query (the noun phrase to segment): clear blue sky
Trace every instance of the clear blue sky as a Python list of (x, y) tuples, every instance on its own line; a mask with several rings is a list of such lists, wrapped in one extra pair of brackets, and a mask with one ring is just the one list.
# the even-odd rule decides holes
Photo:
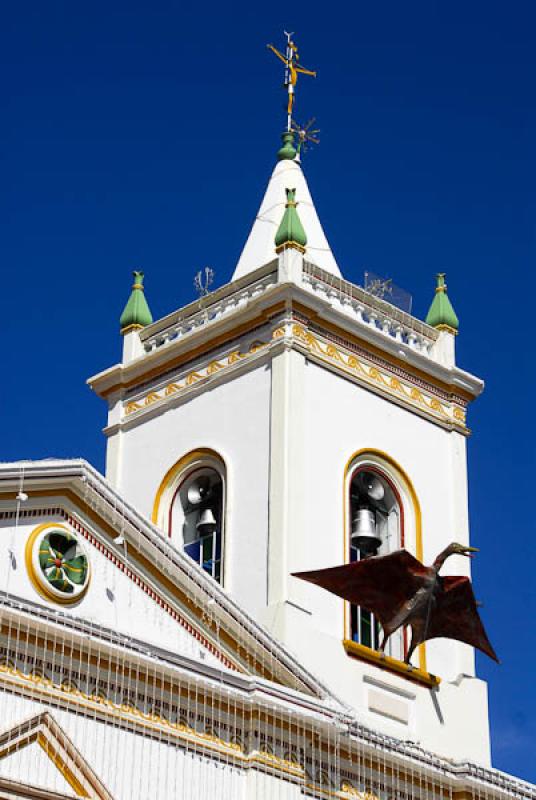
[(303, 63), (318, 70), (318, 79), (302, 78), (296, 113), (304, 120), (315, 114), (322, 132), (322, 144), (306, 157), (305, 169), (326, 232), (346, 278), (360, 282), (364, 267), (389, 276), (414, 295), (414, 313), (423, 317), (433, 294), (433, 274), (446, 270), (451, 298), (460, 319), (459, 364), (485, 378), (488, 389), (469, 414), (470, 504), (473, 542), (483, 549), (473, 567), (477, 594), (485, 603), (483, 614), (502, 666), (479, 657), (479, 674), (489, 681), (495, 766), (536, 781), (535, 602), (534, 445), (534, 373), (531, 338), (535, 333), (533, 275), (536, 264), (536, 47), (536, 6), (530, 2), (313, 3), (258, 3), (101, 2), (29, 2), (4, 4), (0, 37), (2, 94), (0, 202), (4, 387), (1, 396), (1, 458), (83, 456), (103, 468), (105, 407), (85, 386), (86, 377), (115, 362), (121, 354), (117, 320), (128, 295), (133, 268), (142, 268), (155, 318), (193, 299), (193, 274), (206, 264), (216, 269), (217, 284), (228, 281), (271, 171), (284, 116), (279, 65), (265, 43), (282, 43), (282, 28), (296, 30)]

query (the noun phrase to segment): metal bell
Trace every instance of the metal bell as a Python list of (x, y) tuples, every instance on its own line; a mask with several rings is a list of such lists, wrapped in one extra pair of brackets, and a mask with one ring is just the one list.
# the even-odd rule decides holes
[(360, 550), (363, 555), (371, 555), (375, 554), (381, 544), (381, 541), (376, 532), (376, 524), (374, 511), (366, 506), (359, 507), (353, 520), (351, 536), (352, 544)]
[(216, 528), (216, 520), (212, 509), (209, 508), (202, 511), (197, 522), (196, 526), (197, 532), (201, 535), (206, 535), (214, 532)]

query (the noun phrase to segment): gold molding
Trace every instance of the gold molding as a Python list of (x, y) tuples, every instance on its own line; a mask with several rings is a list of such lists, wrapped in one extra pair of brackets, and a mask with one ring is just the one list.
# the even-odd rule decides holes
[(275, 248), (275, 252), (279, 255), (279, 254), (287, 249), (294, 249), (301, 253), (301, 254), (305, 254), (306, 248), (294, 241), (290, 240)]
[[(164, 360), (160, 365), (154, 366), (150, 357), (140, 373), (140, 365), (136, 365), (135, 370), (130, 367), (117, 370), (113, 380), (108, 386), (105, 372), (90, 383), (91, 388), (100, 396), (104, 398), (120, 390), (129, 391), (150, 381), (158, 379), (163, 373), (168, 373), (201, 356), (205, 356), (221, 345), (227, 344), (245, 334), (249, 333), (270, 320), (277, 314), (288, 309), (287, 303), (280, 300), (280, 290), (276, 296), (267, 298), (272, 302), (267, 307), (257, 310), (255, 317), (246, 322), (236, 321), (236, 325), (224, 334), (217, 333), (200, 344), (197, 341), (178, 355)], [(345, 339), (372, 353), (392, 367), (397, 367), (428, 384), (448, 394), (453, 392), (469, 402), (475, 398), (474, 392), (454, 385), (445, 377), (441, 378), (430, 374), (425, 370), (403, 360), (362, 338), (357, 328), (351, 333), (345, 328), (324, 319), (320, 320), (319, 315), (308, 305), (306, 297), (299, 299), (291, 298), (292, 309), (301, 314), (308, 320), (321, 325), (328, 335), (332, 334)], [(149, 355), (156, 355), (158, 348)], [(99, 388), (103, 383), (105, 388)], [(132, 377), (134, 370), (137, 374)]]
[[(320, 361), (340, 369), (346, 374), (358, 379), (361, 383), (397, 400), (410, 409), (419, 411), (428, 418), (446, 427), (454, 428), (468, 436), (469, 430), (466, 426), (466, 412), (463, 406), (453, 401), (447, 402), (438, 398), (430, 387), (426, 390), (391, 372), (388, 366), (379, 366), (369, 362), (364, 358), (316, 337), (300, 324), (292, 323), (291, 337), (305, 347), (308, 352)], [(157, 403), (162, 403), (172, 396), (178, 396), (186, 391), (197, 382), (210, 379), (213, 375), (227, 370), (240, 361), (246, 360), (260, 351), (269, 347), (272, 342), (281, 338), (285, 333), (284, 327), (277, 327), (267, 341), (254, 341), (244, 353), (237, 349), (220, 359), (213, 359), (205, 367), (191, 371), (179, 381), (174, 380), (158, 391), (152, 389), (139, 399), (126, 401), (123, 406), (124, 419), (140, 413)]]
[(435, 326), (436, 330), (450, 333), (454, 336), (457, 336), (459, 332), (454, 328), (447, 324), (442, 323), (440, 324)]
[[(187, 748), (193, 744), (205, 755), (213, 754), (217, 758), (224, 758), (245, 768), (268, 767), (308, 787), (315, 796), (339, 798), (347, 796), (344, 792), (361, 800), (379, 800), (371, 788), (362, 790), (355, 788), (353, 783), (362, 780), (366, 772), (380, 770), (389, 780), (395, 776), (395, 767), (405, 782), (422, 789), (422, 778), (415, 774), (410, 761), (387, 760), (376, 751), (372, 750), (353, 759), (352, 743), (346, 742), (350, 747), (340, 747), (339, 755), (349, 763), (345, 769), (355, 773), (341, 776), (340, 788), (333, 786), (328, 788), (314, 780), (303, 761), (271, 753), (261, 747), (249, 749), (241, 736), (237, 739), (219, 736), (212, 727), (212, 722), (218, 718), (218, 702), (202, 693), (198, 697), (209, 711), (210, 722), (201, 731), (178, 718), (174, 721), (153, 711), (143, 711), (129, 703), (113, 701), (101, 694), (83, 692), (72, 684), (59, 684), (44, 676), (25, 672), (12, 664), (0, 663), (0, 684), (37, 702), (52, 702), (55, 707), (78, 713), (88, 714), (93, 719), (116, 725), (123, 725), (126, 731), (161, 739), (164, 734), (170, 742)], [(278, 718), (283, 730), (302, 732), (305, 738), (314, 745), (317, 752), (329, 753), (330, 744), (329, 733), (302, 727), (299, 722)], [(243, 704), (238, 710), (239, 724), (243, 732), (253, 724), (268, 724), (267, 711), (261, 706), (252, 709)], [(443, 798), (444, 783), (435, 783), (430, 777), (426, 782), (432, 795)], [(465, 795), (459, 795), (454, 786), (454, 797), (462, 799)], [(270, 716), (270, 724), (275, 726), (276, 717)], [(279, 735), (274, 730), (273, 739)], [(187, 696), (181, 691), (180, 698)], [(229, 706), (224, 700), (223, 708)], [(362, 767), (358, 766), (362, 757)]]
[(358, 356), (327, 341), (322, 341), (301, 325), (294, 322), (292, 326), (292, 334), (308, 351), (322, 362), (331, 364), (356, 378), (361, 382), (400, 400), (407, 406), (425, 413), (430, 418), (441, 423), (453, 426), (468, 434), (465, 424), (465, 409), (454, 403), (446, 403), (437, 398), (431, 390), (426, 391), (390, 372), (389, 367), (380, 367), (367, 362), (364, 358)]
[(46, 588), (37, 575), (33, 563), (33, 550), (36, 540), (43, 531), (49, 528), (58, 528), (64, 531), (69, 535), (74, 536), (73, 530), (61, 523), (44, 523), (33, 529), (25, 545), (25, 560), (26, 568), (32, 584), (40, 596), (48, 600), (61, 605), (74, 605), (82, 599), (88, 590), (91, 579), (91, 564), (88, 556), (87, 558), (88, 570), (88, 579), (86, 585), (81, 592), (74, 597), (64, 596), (57, 596)]
[[(78, 797), (87, 798), (91, 800), (112, 800), (111, 796), (94, 771), (57, 721), (48, 711), (40, 711), (32, 717), (15, 724), (0, 735), (0, 760), (36, 742), (41, 748)], [(33, 795), (33, 789), (39, 787), (31, 787), (27, 795), (26, 784), (18, 784), (25, 788), (24, 797)]]
[(398, 674), (407, 679), (412, 680), (425, 685), (431, 688), (437, 687), (441, 681), (441, 679), (421, 668), (417, 668), (389, 656), (380, 653), (358, 643), (345, 639), (343, 642), (344, 649), (351, 656), (355, 656), (359, 658), (391, 672)]
[[(139, 324), (134, 323), (125, 327), (120, 330), (120, 335), (125, 335), (130, 332), (138, 330), (143, 330), (144, 326)], [(132, 287), (135, 288), (137, 287)]]
[[(416, 491), (407, 473), (398, 462), (387, 453), (381, 450), (373, 448), (362, 448), (352, 454), (345, 464), (343, 476), (343, 558), (346, 563), (348, 559), (349, 543), (348, 520), (349, 516), (348, 501), (348, 476), (357, 459), (370, 456), (374, 465), (374, 458), (384, 463), (392, 468), (408, 492), (413, 510), (415, 522), (415, 554), (418, 561), (423, 561), (422, 512)], [(419, 662), (419, 671), (428, 675), (426, 660), (426, 646), (423, 642), (418, 648)], [(349, 629), (348, 620), (348, 603), (344, 601), (344, 630), (346, 636)], [(372, 656), (377, 656), (378, 652), (359, 644), (359, 651), (355, 651), (354, 655), (359, 655), (360, 651), (365, 651)], [(399, 665), (405, 664), (397, 659), (385, 656), (391, 661)], [(371, 662), (375, 660), (367, 656), (362, 656)], [(388, 668), (384, 662), (383, 667)], [(344, 639), (353, 644), (357, 644)]]
[(220, 359), (213, 359), (205, 367), (191, 371), (179, 381), (173, 381), (159, 391), (151, 390), (138, 400), (134, 401), (128, 401), (123, 405), (125, 418), (171, 396), (180, 394), (199, 381), (209, 379), (215, 374), (226, 370), (239, 362), (247, 359), (269, 346), (271, 341), (281, 337), (280, 329), (275, 329), (269, 341), (253, 341), (246, 352), (242, 353), (238, 348), (234, 350), (226, 356)]

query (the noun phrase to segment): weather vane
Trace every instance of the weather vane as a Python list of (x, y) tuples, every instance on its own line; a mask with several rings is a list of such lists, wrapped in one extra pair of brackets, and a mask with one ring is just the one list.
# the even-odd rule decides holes
[(320, 141), (317, 135), (321, 131), (318, 129), (313, 129), (312, 126), (316, 122), (314, 117), (309, 120), (305, 126), (300, 126), (293, 118), (291, 121), (291, 131), (296, 133), (298, 141), (297, 151), (298, 157), (301, 151), (305, 152), (311, 144), (319, 144)]
[(292, 40), (293, 33), (284, 32), (287, 38), (287, 44), (285, 54), (282, 53), (270, 43), (266, 46), (285, 64), (285, 78), (284, 85), (287, 90), (288, 95), (287, 114), (287, 130), (291, 132), (293, 120), (292, 118), (295, 99), (295, 89), (297, 82), (298, 74), (303, 74), (316, 77), (316, 72), (307, 69), (301, 66), (299, 62), (299, 56), (296, 44)]

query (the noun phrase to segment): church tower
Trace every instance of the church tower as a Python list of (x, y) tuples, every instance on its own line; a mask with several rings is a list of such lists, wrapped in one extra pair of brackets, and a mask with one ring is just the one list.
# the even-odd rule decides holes
[[(121, 318), (123, 361), (89, 379), (91, 388), (108, 403), (106, 476), (116, 490), (152, 520), (162, 534), (187, 553), (255, 619), (263, 624), (371, 727), (398, 738), (412, 740), (444, 756), (490, 764), (486, 685), (475, 676), (474, 649), (457, 641), (436, 639), (418, 647), (409, 669), (403, 661), (409, 643), (401, 632), (391, 638), (386, 657), (378, 653), (380, 626), (370, 613), (293, 577), (291, 573), (339, 565), (374, 553), (383, 554), (403, 548), (428, 565), (451, 540), (469, 544), (466, 459), (466, 406), (482, 392), (483, 382), (457, 366), (454, 345), (459, 323), (448, 297), (444, 274), (440, 274), (426, 323), (345, 279), (321, 226), (300, 162), (293, 131), (286, 131), (262, 202), (230, 283), (153, 323), (144, 293), (142, 273), (136, 273), (131, 296)], [(467, 560), (457, 556), (448, 561), (451, 574), (468, 574)]]

